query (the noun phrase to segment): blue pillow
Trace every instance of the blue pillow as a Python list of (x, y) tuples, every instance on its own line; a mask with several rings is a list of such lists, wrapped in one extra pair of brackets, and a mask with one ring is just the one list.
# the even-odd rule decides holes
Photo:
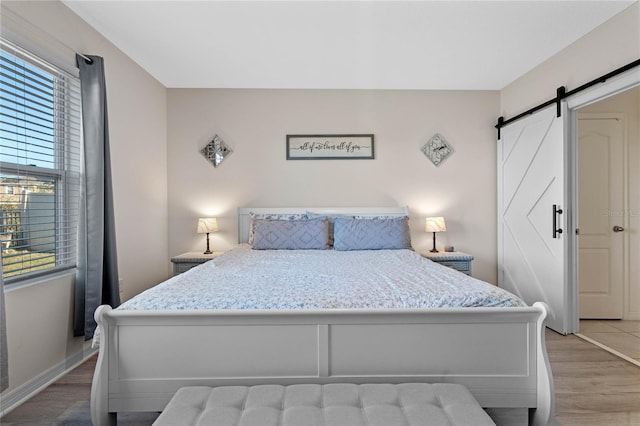
[(409, 225), (407, 216), (396, 217), (383, 219), (379, 218), (363, 219), (336, 218), (334, 221), (334, 249), (343, 251), (352, 250), (408, 249), (411, 249), (411, 245)]
[(306, 213), (307, 217), (312, 218), (327, 218), (329, 223), (329, 243), (332, 247), (334, 243), (334, 223), (335, 219), (339, 217), (346, 218), (354, 218), (354, 215), (337, 214), (325, 213), (316, 213), (308, 211)]
[(252, 243), (252, 248), (260, 250), (270, 250), (285, 249), (294, 250), (325, 249), (329, 249), (329, 243), (328, 220), (325, 218), (314, 218), (312, 219), (278, 220), (262, 219), (258, 219), (254, 220), (254, 237)]
[(257, 219), (288, 220), (304, 219), (308, 218), (307, 213), (287, 213), (283, 214), (273, 213), (258, 213), (250, 212), (250, 220), (248, 240), (248, 244), (252, 245), (255, 231), (255, 227), (254, 222)]

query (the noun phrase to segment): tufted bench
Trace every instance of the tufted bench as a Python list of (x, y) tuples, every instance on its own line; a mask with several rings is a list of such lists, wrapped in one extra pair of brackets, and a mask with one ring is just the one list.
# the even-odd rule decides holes
[(456, 384), (407, 383), (403, 384), (328, 384), (324, 385), (304, 384), (284, 386), (278, 385), (201, 387), (184, 387), (180, 388), (153, 425), (158, 426), (199, 425), (215, 426), (219, 425), (266, 426), (367, 426), (371, 425), (388, 426), (413, 426), (458, 425), (479, 426), (495, 424), (464, 386)]

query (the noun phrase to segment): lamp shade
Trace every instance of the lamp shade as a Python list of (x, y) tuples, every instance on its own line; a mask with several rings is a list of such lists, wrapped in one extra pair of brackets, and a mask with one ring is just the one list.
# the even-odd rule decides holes
[(446, 226), (444, 217), (427, 217), (425, 223), (425, 232), (442, 232), (446, 231)]
[(210, 233), (219, 231), (218, 230), (217, 218), (198, 218), (197, 233)]

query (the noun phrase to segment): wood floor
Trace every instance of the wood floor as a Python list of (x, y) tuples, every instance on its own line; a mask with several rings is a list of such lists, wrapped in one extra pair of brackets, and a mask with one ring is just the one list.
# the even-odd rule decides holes
[(640, 426), (640, 368), (601, 349), (575, 336), (562, 336), (547, 329), (547, 346), (554, 376), (556, 399), (556, 417), (563, 426)]
[(620, 320), (580, 320), (580, 334), (608, 347), (614, 351), (619, 353), (631, 359), (636, 365), (640, 366), (640, 321)]
[[(556, 397), (556, 421), (563, 426), (640, 426), (640, 368), (609, 353), (575, 336), (563, 336), (547, 330), (547, 345), (554, 378)], [(0, 421), (3, 426), (20, 425), (61, 425), (80, 426), (91, 425), (89, 414), (89, 401), (91, 381), (95, 357), (88, 361), (4, 417)], [(127, 413), (118, 417), (118, 425), (136, 426), (150, 426), (158, 415), (153, 413)], [(490, 412), (499, 426), (526, 424), (526, 409), (510, 413), (506, 411)]]

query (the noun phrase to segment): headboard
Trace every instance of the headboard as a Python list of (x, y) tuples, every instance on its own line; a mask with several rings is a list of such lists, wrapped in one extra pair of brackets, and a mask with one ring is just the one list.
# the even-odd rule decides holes
[(250, 213), (264, 214), (268, 213), (277, 214), (290, 214), (310, 212), (320, 214), (338, 214), (351, 215), (374, 216), (380, 215), (389, 216), (409, 216), (409, 211), (407, 206), (394, 206), (390, 207), (292, 207), (276, 208), (254, 207), (244, 207), (238, 209), (238, 243), (246, 243), (248, 240), (250, 220)]

